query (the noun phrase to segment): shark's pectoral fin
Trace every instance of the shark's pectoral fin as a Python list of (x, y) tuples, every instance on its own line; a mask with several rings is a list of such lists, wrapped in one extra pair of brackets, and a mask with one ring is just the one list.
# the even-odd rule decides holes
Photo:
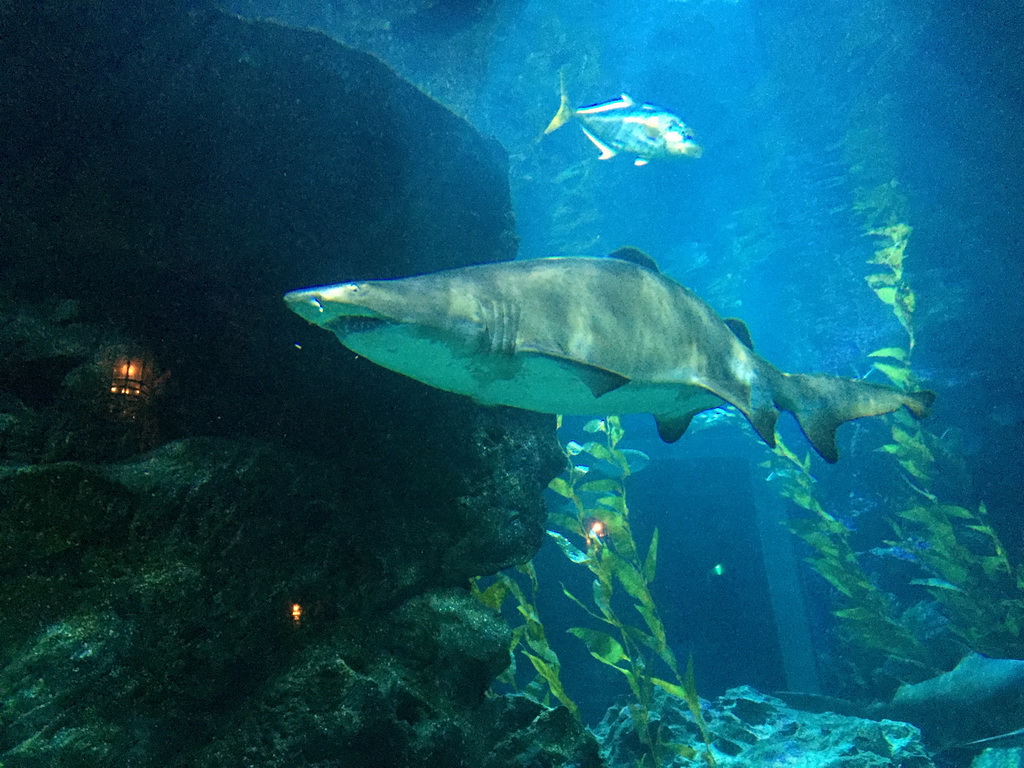
[(520, 347), (519, 351), (528, 354), (533, 354), (551, 359), (568, 370), (589, 389), (594, 398), (598, 398), (629, 383), (631, 378), (602, 367), (556, 353), (542, 350)]

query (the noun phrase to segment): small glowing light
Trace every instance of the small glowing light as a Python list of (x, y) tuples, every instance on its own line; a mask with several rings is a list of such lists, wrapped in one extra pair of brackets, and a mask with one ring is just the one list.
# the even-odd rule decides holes
[(716, 576), (722, 576), (725, 572), (725, 566), (721, 563), (717, 563), (712, 569), (712, 573)]
[(294, 623), (300, 623), (302, 616), (302, 606), (298, 603), (294, 603), (291, 607), (291, 616)]
[(150, 393), (153, 376), (152, 365), (147, 366), (147, 361), (140, 358), (126, 358), (122, 357), (115, 363), (110, 393), (133, 397), (147, 397)]

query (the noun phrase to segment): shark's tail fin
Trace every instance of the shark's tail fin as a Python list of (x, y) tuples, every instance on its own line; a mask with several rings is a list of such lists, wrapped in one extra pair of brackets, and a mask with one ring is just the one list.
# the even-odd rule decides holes
[(549, 134), (561, 127), (570, 120), (571, 120), (575, 113), (575, 109), (571, 106), (565, 85), (564, 71), (560, 75), (560, 83), (561, 103), (558, 111), (544, 130), (544, 134)]
[(834, 434), (839, 425), (849, 420), (892, 412), (905, 406), (917, 420), (926, 417), (936, 395), (930, 391), (903, 392), (890, 387), (859, 381), (824, 375), (782, 374), (775, 393), (775, 400), (778, 406), (793, 413), (805, 435), (822, 458), (831, 464), (839, 460)]

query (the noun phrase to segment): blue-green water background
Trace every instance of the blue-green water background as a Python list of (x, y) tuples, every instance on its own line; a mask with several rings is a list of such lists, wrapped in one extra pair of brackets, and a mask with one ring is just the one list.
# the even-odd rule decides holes
[[(616, 3), (581, 0), (534, 0), (529, 2), (437, 3), (433, 29), (391, 30), (390, 35), (442, 40), (487, 15), (497, 19), (480, 56), (458, 67), (443, 55), (392, 57), (386, 35), (377, 39), (381, 58), (506, 147), (522, 258), (564, 253), (603, 253), (629, 243), (652, 254), (669, 274), (697, 291), (721, 313), (745, 319), (760, 353), (786, 371), (824, 372), (880, 380), (866, 355), (877, 348), (906, 344), (902, 328), (864, 282), (877, 240), (864, 234), (871, 224), (854, 206), (858, 188), (887, 184), (906, 202), (900, 218), (913, 227), (905, 268), (917, 300), (913, 368), (940, 397), (928, 428), (941, 437), (939, 495), (972, 508), (984, 500), (1014, 562), (1021, 561), (1022, 419), (1022, 173), (1024, 166), (1024, 7), (1019, 3), (873, 0), (854, 4), (802, 0)], [(649, 417), (626, 418), (626, 446), (645, 450), (655, 459), (630, 486), (640, 538), (662, 527), (662, 564), (657, 594), (678, 653), (694, 652), (703, 694), (745, 682), (768, 689), (785, 686), (777, 637), (764, 593), (761, 546), (752, 524), (754, 504), (777, 495), (758, 467), (767, 452), (737, 420), (694, 432), (672, 447), (659, 443)], [(557, 105), (560, 70), (577, 105), (613, 98), (622, 92), (676, 111), (697, 133), (705, 152), (702, 159), (635, 168), (622, 156), (603, 163), (574, 125), (538, 140)], [(814, 464), (820, 494), (833, 514), (850, 521), (866, 549), (887, 533), (877, 514), (900, 488), (899, 477), (876, 449), (886, 440), (886, 424), (876, 420), (840, 430), (840, 465)], [(622, 683), (585, 659), (577, 669), (560, 629), (579, 621), (552, 590), (546, 614), (550, 635), (565, 660), (571, 691), (594, 717)], [(237, 3), (236, 11), (315, 27), (372, 50), (365, 36), (355, 40), (340, 3)], [(828, 654), (830, 592), (811, 576), (804, 578), (817, 650)], [(579, 577), (547, 546), (537, 561), (550, 584)], [(804, 445), (788, 422), (780, 427), (789, 444)], [(727, 565), (722, 578), (708, 575), (716, 562)]]

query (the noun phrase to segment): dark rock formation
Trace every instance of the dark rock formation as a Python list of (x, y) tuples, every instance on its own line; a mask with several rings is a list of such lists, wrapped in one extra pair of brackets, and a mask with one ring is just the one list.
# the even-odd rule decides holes
[[(892, 765), (907, 768), (930, 768), (933, 764), (922, 743), (918, 729), (909, 724), (885, 720), (877, 721), (830, 713), (813, 713), (792, 709), (780, 700), (744, 686), (732, 689), (715, 701), (704, 703), (703, 712), (710, 733), (715, 763), (720, 768), (741, 768), (753, 765), (797, 765), (818, 768), (887, 768)], [(610, 766), (633, 766), (642, 754), (631, 722), (629, 707), (613, 707), (595, 732), (603, 745)], [(687, 744), (698, 750), (704, 750), (702, 738), (685, 703), (659, 690), (656, 694), (663, 742)], [(692, 764), (680, 757), (672, 766)]]
[(478, 406), (369, 365), (287, 310), (280, 297), (288, 289), (353, 277), (387, 277), (510, 257), (514, 252), (504, 156), (497, 147), (372, 58), (312, 33), (154, 1), (1, 5), (0, 139), (0, 584), (0, 762), (7, 768), (46, 766), (597, 766), (596, 745), (568, 715), (521, 699), (487, 699), (484, 690), (508, 661), (508, 631), (501, 619), (470, 599), (466, 580), (528, 560), (540, 543), (545, 515), (540, 492), (562, 462), (548, 416)]

